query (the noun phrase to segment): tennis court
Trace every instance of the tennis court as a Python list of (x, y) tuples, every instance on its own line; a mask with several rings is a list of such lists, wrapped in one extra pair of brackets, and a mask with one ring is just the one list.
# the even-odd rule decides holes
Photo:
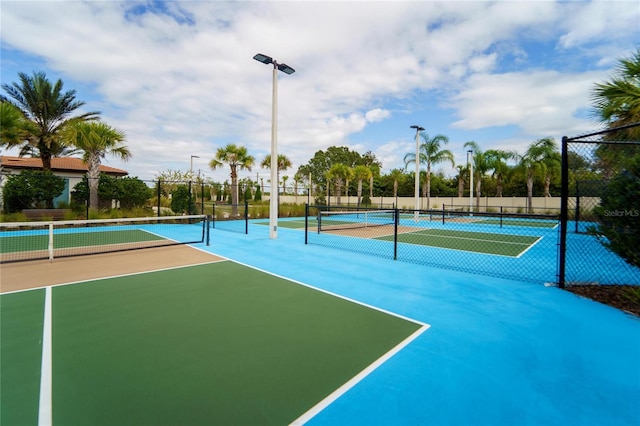
[[(216, 261), (162, 271), (148, 271), (159, 252), (179, 247), (146, 249), (134, 252), (40, 261), (38, 268), (46, 278), (75, 271), (89, 274), (89, 267), (72, 265), (100, 257), (105, 271), (154, 250), (155, 255), (129, 265), (133, 269), (147, 262), (147, 270), (107, 279), (99, 278), (51, 288), (52, 351), (52, 375), (53, 424), (67, 424), (74, 411), (86, 417), (99, 413), (117, 424), (210, 424), (216, 406), (231, 416), (225, 424), (286, 424), (296, 420), (311, 425), (400, 425), (413, 424), (470, 425), (538, 424), (553, 425), (639, 425), (640, 360), (640, 320), (617, 310), (538, 283), (498, 278), (342, 251), (319, 245), (304, 245), (300, 231), (280, 226), (277, 240), (269, 239), (269, 227), (252, 224), (248, 235), (212, 230), (211, 245), (194, 244), (199, 255), (217, 255)], [(21, 407), (29, 414), (25, 424), (37, 422), (42, 345), (37, 338), (44, 325), (45, 288), (2, 295), (2, 424), (8, 424), (6, 407)], [(8, 278), (15, 281), (20, 263), (1, 265), (3, 292)], [(5, 338), (24, 349), (20, 356), (6, 356)], [(7, 379), (22, 383), (15, 388), (25, 396), (12, 403)], [(274, 338), (267, 329), (301, 322)], [(542, 239), (520, 259), (541, 255)], [(222, 328), (221, 315), (231, 309), (231, 330)], [(253, 375), (244, 375), (246, 351), (257, 355), (247, 368)], [(229, 365), (220, 372), (210, 360), (226, 358)], [(208, 337), (214, 332), (227, 337), (224, 343), (213, 344)], [(25, 320), (14, 326), (8, 323), (19, 310)], [(69, 375), (69, 389), (59, 389), (63, 375)], [(291, 361), (289, 353), (299, 354), (306, 347), (302, 360)], [(365, 375), (348, 380), (364, 364)], [(163, 419), (148, 408), (160, 406)], [(338, 390), (315, 402), (329, 388)], [(100, 380), (106, 380), (107, 389), (96, 389)], [(288, 387), (278, 387), (281, 372)], [(277, 383), (263, 383), (263, 373)], [(238, 339), (235, 335), (247, 333), (255, 337)], [(287, 378), (288, 363), (296, 373)], [(323, 383), (306, 392), (309, 383)], [(75, 407), (69, 408), (68, 402), (78, 397)], [(132, 410), (131, 421), (121, 413)], [(188, 414), (176, 420), (181, 408)], [(512, 261), (510, 257), (482, 255)], [(76, 371), (90, 378), (74, 377)], [(240, 406), (243, 414), (231, 413)], [(114, 369), (123, 373), (112, 378)], [(96, 403), (95, 395), (106, 399)], [(223, 384), (225, 375), (232, 385)], [(255, 410), (251, 419), (246, 410)]]

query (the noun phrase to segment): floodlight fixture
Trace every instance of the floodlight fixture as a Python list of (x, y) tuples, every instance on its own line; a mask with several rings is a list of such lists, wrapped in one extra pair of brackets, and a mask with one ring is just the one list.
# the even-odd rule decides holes
[(280, 71), (284, 72), (284, 73), (289, 75), (294, 73), (295, 71), (293, 68), (285, 64), (278, 64), (277, 67)]
[(253, 58), (253, 59), (263, 63), (265, 64), (269, 64), (273, 63), (273, 59), (271, 57), (258, 53)]

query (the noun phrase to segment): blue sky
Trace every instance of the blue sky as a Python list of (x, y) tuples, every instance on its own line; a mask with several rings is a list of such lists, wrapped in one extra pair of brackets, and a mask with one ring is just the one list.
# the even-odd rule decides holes
[[(193, 154), (194, 169), (218, 181), (228, 179), (228, 169), (212, 171), (207, 166), (218, 148), (230, 142), (246, 146), (258, 163), (269, 153), (271, 128), (271, 68), (251, 59), (257, 53), (264, 53), (297, 69), (293, 75), (279, 74), (278, 152), (290, 158), (294, 166), (285, 173), (291, 176), (319, 150), (332, 146), (347, 146), (362, 153), (372, 151), (383, 164), (383, 172), (402, 167), (404, 154), (415, 150), (413, 124), (422, 125), (430, 135), (447, 135), (458, 164), (466, 162), (464, 142), (475, 141), (485, 150), (496, 148), (524, 151), (529, 143), (543, 137), (569, 136), (592, 131), (597, 125), (590, 113), (590, 93), (595, 83), (609, 79), (619, 59), (630, 56), (640, 45), (640, 9), (636, 1), (571, 2), (534, 1), (530, 2), (435, 1), (413, 2), (255, 2), (191, 1), (170, 2), (66, 1), (0, 1), (1, 83), (17, 82), (19, 72), (45, 71), (51, 80), (62, 79), (66, 89), (74, 89), (88, 111), (101, 111), (103, 121), (125, 132), (133, 158), (127, 163), (107, 157), (103, 164), (126, 169), (133, 175), (147, 180), (166, 170), (188, 171)], [(256, 166), (252, 172), (241, 172), (241, 176), (269, 176), (269, 171)], [(449, 164), (436, 167), (447, 174), (455, 174)]]

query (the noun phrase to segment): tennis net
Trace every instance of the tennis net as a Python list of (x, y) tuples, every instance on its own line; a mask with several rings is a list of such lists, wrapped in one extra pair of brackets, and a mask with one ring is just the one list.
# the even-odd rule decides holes
[(129, 250), (183, 244), (204, 243), (208, 229), (206, 215), (191, 215), (189, 216), (174, 216), (139, 218), (102, 219), (74, 221), (0, 223), (0, 263), (28, 260), (48, 259)]
[(394, 225), (396, 220), (396, 210), (319, 210), (317, 218), (318, 228), (318, 232), (347, 229), (363, 228), (377, 226)]

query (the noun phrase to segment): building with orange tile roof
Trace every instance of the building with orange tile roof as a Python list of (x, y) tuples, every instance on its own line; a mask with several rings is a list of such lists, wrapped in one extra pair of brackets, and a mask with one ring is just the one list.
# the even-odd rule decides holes
[[(51, 159), (51, 170), (54, 175), (63, 177), (66, 181), (66, 185), (62, 194), (54, 200), (54, 204), (61, 203), (70, 203), (71, 199), (71, 192), (76, 185), (81, 182), (88, 170), (87, 166), (83, 159), (74, 157), (59, 157)], [(1, 191), (8, 175), (18, 174), (23, 170), (42, 170), (43, 164), (40, 158), (5, 156), (0, 156), (0, 203), (2, 203)], [(124, 170), (104, 165), (100, 165), (100, 172), (113, 177), (120, 177), (127, 176), (128, 172)]]

